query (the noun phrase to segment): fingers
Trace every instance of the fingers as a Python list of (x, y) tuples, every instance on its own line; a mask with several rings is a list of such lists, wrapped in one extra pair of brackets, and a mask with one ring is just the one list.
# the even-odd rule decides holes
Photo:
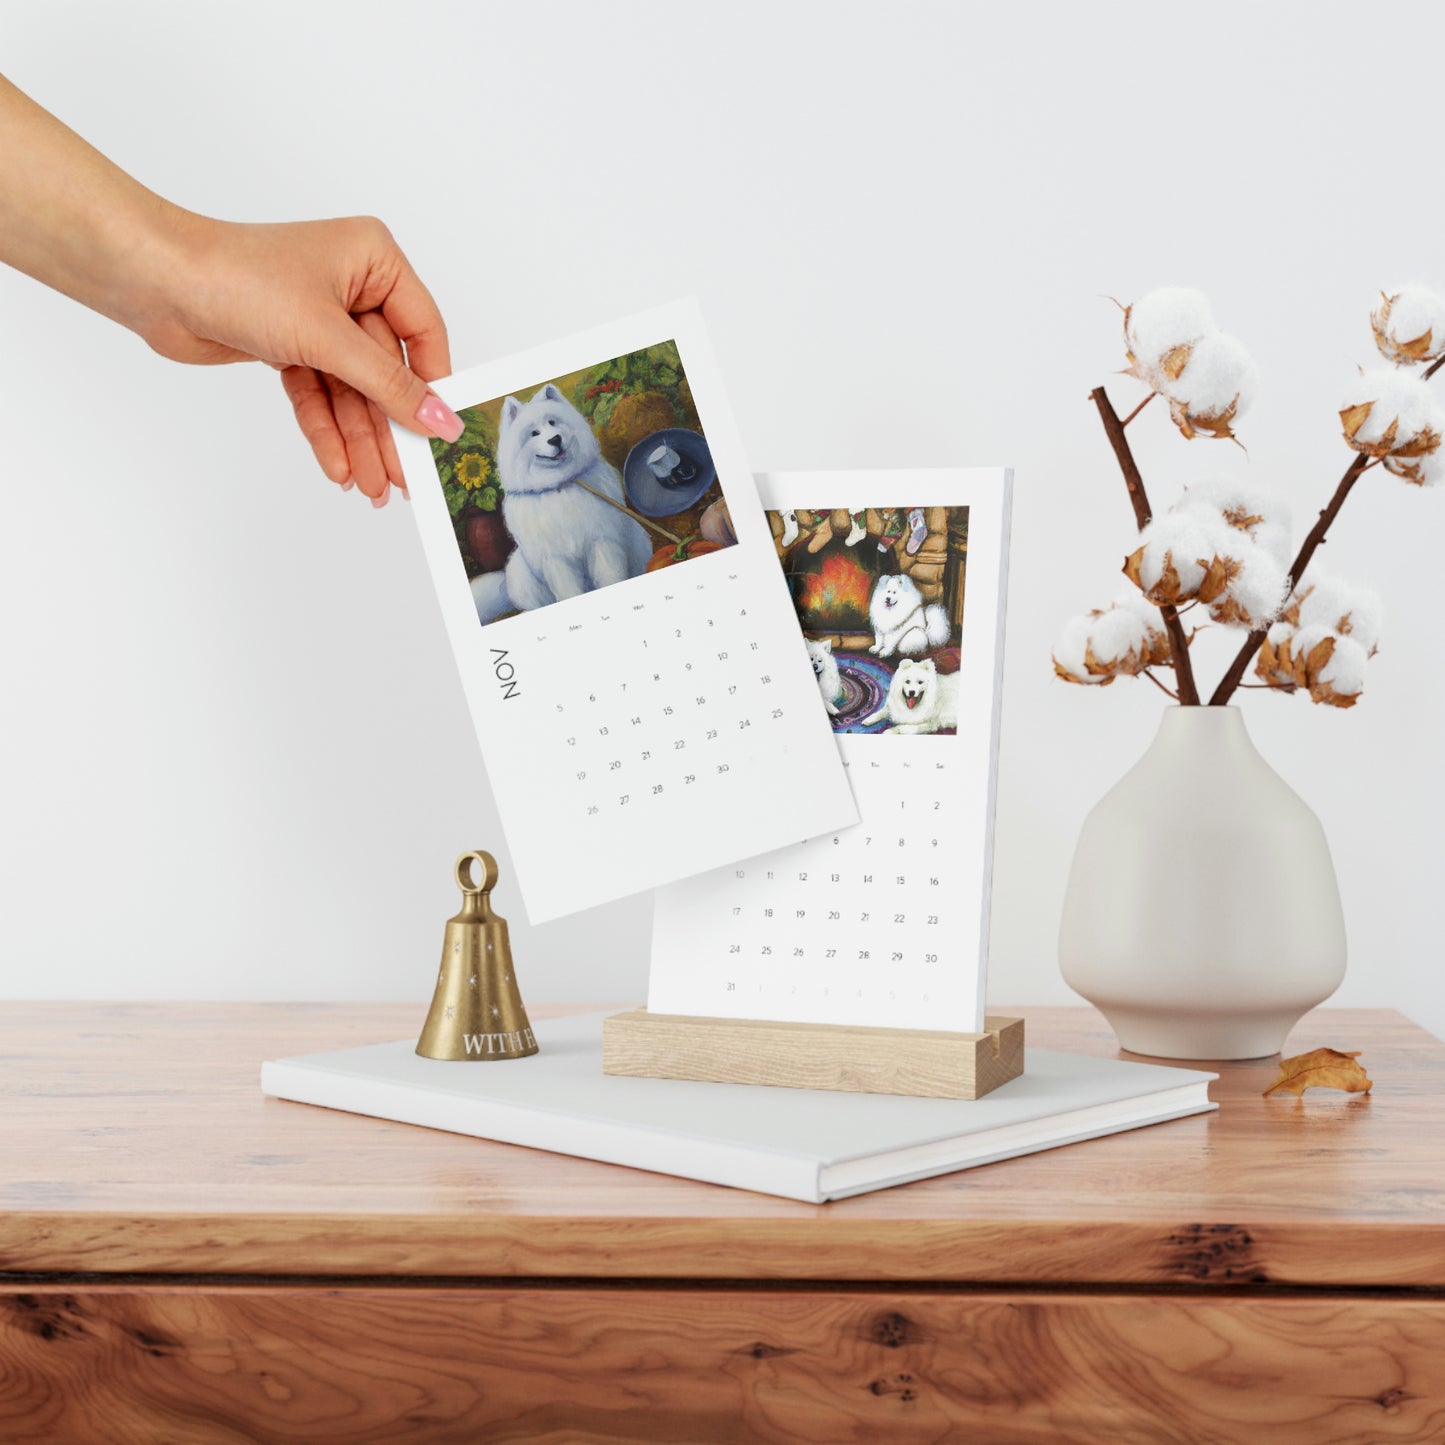
[(410, 495), (396, 450), (390, 424), (374, 403), (368, 401), (367, 405), (378, 441), (383, 464), (392, 483), (406, 499), (410, 501)]
[[(385, 505), (390, 483), (409, 496), (388, 419), (375, 404), (339, 378), (304, 367), (281, 368), (283, 382), (303, 432), (328, 478), (348, 488), (354, 481), (375, 506)], [(379, 347), (400, 360), (401, 343), (380, 312), (366, 312), (354, 318), (356, 325)]]
[(381, 303), (381, 311), (392, 332), (405, 345), (405, 353), (412, 370), (427, 382), (451, 373), (448, 336), (443, 319), (430, 293), (414, 272), (406, 257), (397, 249), (398, 274), (391, 290)]
[(316, 371), (307, 366), (289, 366), (280, 370), (283, 386), (293, 406), (299, 426), (310, 445), (323, 471), (331, 481), (344, 485), (350, 480), (351, 472), (346, 446), (336, 422), (330, 394)]
[(440, 399), (429, 393), (425, 382), (398, 357), (374, 340), (348, 313), (330, 309), (320, 318), (314, 352), (306, 359), (320, 371), (332, 375), (374, 402), (387, 417), (414, 432), (453, 441), (461, 435), (464, 423)]
[(378, 507), (386, 504), (389, 490), (389, 476), (382, 456), (376, 427), (367, 398), (339, 378), (323, 373), (322, 379), (330, 396), (336, 426), (344, 443), (352, 477), (361, 491)]
[(359, 481), (362, 492), (377, 506), (385, 505), (389, 492), (388, 480), (393, 478), (406, 496), (389, 428), (384, 418), (366, 399), (336, 379), (324, 377), (308, 367), (289, 367), (282, 370), (282, 380), (302, 431), (327, 477), (348, 490)]
[(463, 432), (463, 421), (427, 388), (427, 381), (448, 374), (451, 366), (446, 328), (434, 301), (385, 227), (371, 219), (343, 223), (366, 256), (360, 269), (362, 285), (341, 291), (341, 306), (312, 309), (300, 351), (305, 365), (283, 369), (283, 379), (300, 423), (327, 475), (337, 482), (349, 477), (377, 506), (385, 504), (391, 483), (406, 491), (389, 421), (423, 435), (454, 442)]
[[(390, 480), (405, 496), (409, 496), (390, 425), (375, 403), (368, 401), (368, 407), (384, 466)], [(379, 311), (364, 312), (356, 318), (359, 325), (380, 345), (399, 358), (402, 353), (402, 343)]]

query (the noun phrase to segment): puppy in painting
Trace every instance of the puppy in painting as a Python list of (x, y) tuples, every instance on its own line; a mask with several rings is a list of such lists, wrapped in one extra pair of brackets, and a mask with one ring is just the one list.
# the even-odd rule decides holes
[(632, 518), (580, 485), (622, 503), (626, 502), (619, 473), (602, 458), (597, 438), (583, 415), (549, 382), (524, 403), (509, 395), (502, 404), (497, 453), (504, 525), (517, 544), (502, 573), (487, 573), (472, 579), (471, 587), (480, 622), (487, 623), (509, 611), (533, 609), (643, 574), (653, 550), (644, 529)]
[(923, 734), (957, 726), (959, 674), (939, 674), (933, 660), (904, 659), (894, 673), (883, 708), (862, 720), (865, 727), (887, 720), (892, 734)]
[(844, 691), (838, 665), (832, 653), (832, 640), (820, 641), (806, 640), (806, 647), (828, 715), (832, 717), (838, 714), (838, 704), (843, 699)]
[(875, 585), (869, 604), (869, 616), (875, 640), (868, 651), (882, 658), (896, 654), (917, 655), (947, 643), (951, 631), (945, 609), (939, 604), (926, 604), (916, 584), (905, 574), (882, 576)]

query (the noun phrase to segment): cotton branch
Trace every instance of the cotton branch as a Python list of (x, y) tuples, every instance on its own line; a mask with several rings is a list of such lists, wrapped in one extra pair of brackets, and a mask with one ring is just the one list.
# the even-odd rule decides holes
[(1152, 390), (1121, 422), (1121, 428), (1127, 428), (1140, 413), (1145, 409), (1158, 393)]
[[(1291, 584), (1298, 586), (1318, 546), (1322, 544), (1328, 531), (1357, 480), (1372, 463), (1362, 452), (1356, 456), (1341, 479), (1329, 504), (1320, 512), (1318, 520), (1306, 538), (1290, 569)], [(1225, 706), (1234, 691), (1241, 685), (1244, 674), (1266, 637), (1267, 628), (1251, 632), (1209, 700), (1209, 706)]]
[(1175, 702), (1179, 701), (1179, 694), (1168, 687), (1147, 668), (1140, 675), (1145, 677)]
[[(1150, 522), (1152, 514), (1143, 479), (1128, 443), (1123, 425), (1102, 386), (1094, 388), (1090, 396), (1096, 407), (1123, 474), (1138, 528), (1142, 530)], [(1159, 610), (1169, 640), (1171, 657), (1178, 685), (1179, 702), (1196, 707), (1200, 702), (1184, 632), (1176, 608), (1162, 605)]]

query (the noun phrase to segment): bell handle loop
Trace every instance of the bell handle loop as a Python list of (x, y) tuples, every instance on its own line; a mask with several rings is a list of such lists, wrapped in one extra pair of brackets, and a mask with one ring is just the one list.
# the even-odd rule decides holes
[[(499, 875), (498, 864), (491, 854), (483, 850), (472, 850), (462, 854), (457, 860), (455, 866), (455, 880), (463, 895), (470, 897), (489, 893), (498, 881)], [(481, 883), (473, 882), (472, 866), (475, 862), (481, 874)]]

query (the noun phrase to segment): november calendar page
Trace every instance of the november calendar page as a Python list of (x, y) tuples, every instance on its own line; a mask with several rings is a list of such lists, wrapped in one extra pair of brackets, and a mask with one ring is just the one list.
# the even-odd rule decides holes
[(786, 581), (805, 648), (804, 668), (836, 741), (859, 810), (860, 822), (661, 889), (657, 897), (648, 1005), (652, 1012), (974, 1032), (983, 1027), (994, 799), (1000, 705), (1010, 477), (1005, 469), (913, 471), (773, 474), (758, 477), (776, 568)]
[(467, 427), (457, 443), (431, 442), (394, 429), (423, 545), (528, 915), (544, 921), (847, 825), (858, 816), (813, 680), (753, 476), (748, 472), (697, 309), (681, 302), (455, 375), (433, 385)]

